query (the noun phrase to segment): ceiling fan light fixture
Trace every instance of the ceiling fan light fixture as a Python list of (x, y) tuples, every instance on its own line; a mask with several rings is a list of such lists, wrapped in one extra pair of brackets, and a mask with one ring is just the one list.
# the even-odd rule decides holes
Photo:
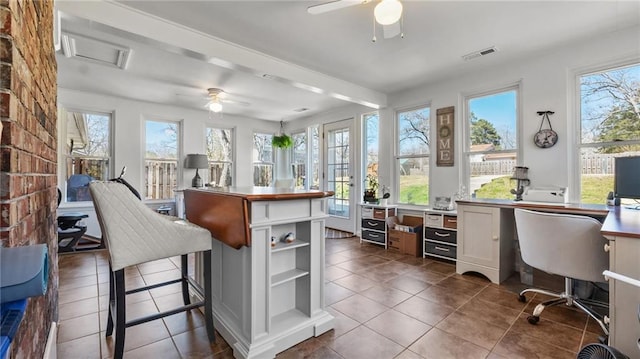
[(213, 99), (212, 99), (208, 106), (209, 110), (215, 113), (221, 112), (222, 110), (222, 105), (217, 98)]
[(402, 15), (403, 7), (402, 3), (398, 0), (382, 0), (374, 9), (374, 16), (377, 22), (381, 25), (390, 25), (399, 21)]

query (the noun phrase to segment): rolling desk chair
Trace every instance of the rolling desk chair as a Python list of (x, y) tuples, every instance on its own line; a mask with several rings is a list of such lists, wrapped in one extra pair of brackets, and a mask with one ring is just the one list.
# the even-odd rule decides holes
[[(542, 302), (535, 307), (533, 314), (527, 320), (532, 324), (536, 324), (543, 310), (547, 307), (560, 304), (577, 307), (586, 313), (598, 323), (607, 337), (609, 333), (608, 328), (604, 323), (601, 316), (589, 307), (586, 302), (578, 298), (574, 293), (574, 280), (580, 280), (594, 282), (604, 282), (603, 271), (609, 268), (609, 254), (604, 251), (604, 245), (609, 242), (600, 234), (601, 223), (593, 218), (584, 216), (538, 212), (521, 209), (515, 209), (515, 215), (516, 227), (523, 261), (529, 265), (540, 270), (565, 277), (565, 291), (561, 293), (556, 293), (540, 289), (525, 289), (520, 294), (519, 300), (526, 303), (525, 292), (540, 293), (558, 298)], [(590, 303), (605, 307), (605, 303)]]

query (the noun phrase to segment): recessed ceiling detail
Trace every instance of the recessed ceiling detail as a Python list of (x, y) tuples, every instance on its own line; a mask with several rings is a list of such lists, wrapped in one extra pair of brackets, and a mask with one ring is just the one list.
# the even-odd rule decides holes
[(63, 53), (66, 57), (78, 59), (115, 67), (125, 70), (131, 55), (131, 49), (126, 47), (96, 39), (70, 33), (63, 33), (61, 39)]

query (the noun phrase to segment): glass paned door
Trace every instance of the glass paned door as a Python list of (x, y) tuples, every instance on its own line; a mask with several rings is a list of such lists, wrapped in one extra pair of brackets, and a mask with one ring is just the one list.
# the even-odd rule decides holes
[(324, 125), (325, 151), (325, 188), (329, 191), (333, 191), (334, 195), (328, 198), (328, 212), (330, 216), (325, 223), (329, 227), (353, 233), (355, 233), (355, 207), (353, 188), (353, 155), (352, 150), (353, 146), (352, 129), (354, 121), (350, 119)]

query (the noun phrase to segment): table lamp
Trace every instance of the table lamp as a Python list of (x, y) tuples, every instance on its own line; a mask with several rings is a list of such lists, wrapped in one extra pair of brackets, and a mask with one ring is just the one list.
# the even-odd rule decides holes
[(202, 179), (199, 175), (198, 170), (201, 168), (208, 168), (208, 159), (206, 155), (202, 154), (188, 154), (186, 158), (185, 164), (185, 168), (192, 169), (196, 169), (196, 173), (192, 181), (192, 187), (203, 187), (203, 183)]

